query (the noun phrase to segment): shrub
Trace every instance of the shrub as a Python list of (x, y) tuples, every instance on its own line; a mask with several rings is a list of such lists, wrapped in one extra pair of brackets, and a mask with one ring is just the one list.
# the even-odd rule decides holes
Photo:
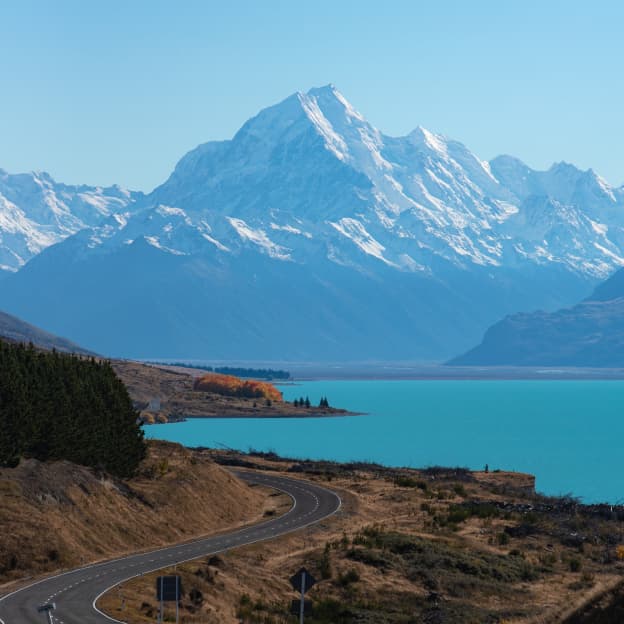
[(360, 576), (357, 570), (351, 567), (348, 571), (339, 575), (337, 581), (339, 585), (345, 587), (351, 584), (360, 580)]
[(198, 391), (210, 392), (226, 396), (230, 396), (246, 398), (262, 398), (268, 401), (282, 401), (282, 394), (272, 383), (249, 380), (245, 380), (229, 375), (224, 375), (213, 373), (208, 373), (195, 381), (194, 385), (194, 389)]
[(330, 545), (328, 542), (325, 546), (323, 553), (319, 561), (319, 571), (322, 579), (325, 580), (330, 579), (332, 576), (331, 558)]

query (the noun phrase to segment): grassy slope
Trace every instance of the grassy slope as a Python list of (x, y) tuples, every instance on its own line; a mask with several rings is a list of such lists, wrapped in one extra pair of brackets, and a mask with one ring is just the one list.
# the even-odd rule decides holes
[(127, 481), (112, 480), (89, 469), (64, 462), (44, 463), (25, 459), (16, 469), (0, 469), (0, 583), (40, 573), (73, 566), (127, 552), (184, 540), (262, 518), (266, 495), (240, 482), (205, 456), (199, 456), (177, 445), (161, 442), (150, 442), (148, 455), (136, 477)]

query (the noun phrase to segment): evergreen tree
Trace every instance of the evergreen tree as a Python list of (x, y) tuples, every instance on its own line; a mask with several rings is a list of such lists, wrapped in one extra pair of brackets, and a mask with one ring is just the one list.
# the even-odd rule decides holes
[(306, 397), (305, 402), (305, 407), (308, 408), (309, 408), (311, 404), (309, 398), (310, 397)]
[(37, 351), (32, 345), (11, 344), (0, 340), (0, 466), (15, 466), (21, 457), (32, 457), (43, 461), (63, 459), (105, 470), (121, 477), (131, 476), (145, 455), (146, 450), (141, 427), (137, 424), (138, 414), (134, 409), (126, 388), (115, 374), (110, 363), (54, 352)]

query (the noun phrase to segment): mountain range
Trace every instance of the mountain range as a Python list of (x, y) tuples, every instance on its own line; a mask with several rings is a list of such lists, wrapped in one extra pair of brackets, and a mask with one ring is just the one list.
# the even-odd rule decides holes
[(371, 125), (332, 85), (292, 95), (246, 122), (231, 140), (207, 142), (183, 156), (167, 181), (147, 195), (117, 188), (71, 187), (55, 183), (47, 174), (0, 175), (0, 250), (2, 267), (0, 307), (102, 353), (120, 356), (282, 360), (444, 360), (477, 344), (488, 326), (510, 313), (538, 309), (552, 311), (582, 299), (624, 263), (624, 187), (612, 187), (592, 170), (582, 171), (567, 163), (554, 164), (548, 171), (536, 171), (509, 155), (484, 162), (460, 143), (419, 127), (404, 137), (388, 137)]
[(576, 305), (552, 312), (538, 311), (509, 315), (487, 330), (481, 343), (466, 353), (451, 360), (450, 364), (458, 366), (544, 366), (624, 368), (624, 268), (600, 284), (590, 296)]

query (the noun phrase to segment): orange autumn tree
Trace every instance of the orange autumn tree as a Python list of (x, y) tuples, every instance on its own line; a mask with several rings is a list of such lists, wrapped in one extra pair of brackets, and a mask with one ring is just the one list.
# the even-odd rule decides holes
[(197, 379), (194, 384), (195, 390), (214, 393), (229, 396), (248, 398), (262, 398), (274, 401), (283, 401), (282, 393), (271, 383), (249, 380), (243, 380), (234, 376), (215, 373), (208, 373)]

